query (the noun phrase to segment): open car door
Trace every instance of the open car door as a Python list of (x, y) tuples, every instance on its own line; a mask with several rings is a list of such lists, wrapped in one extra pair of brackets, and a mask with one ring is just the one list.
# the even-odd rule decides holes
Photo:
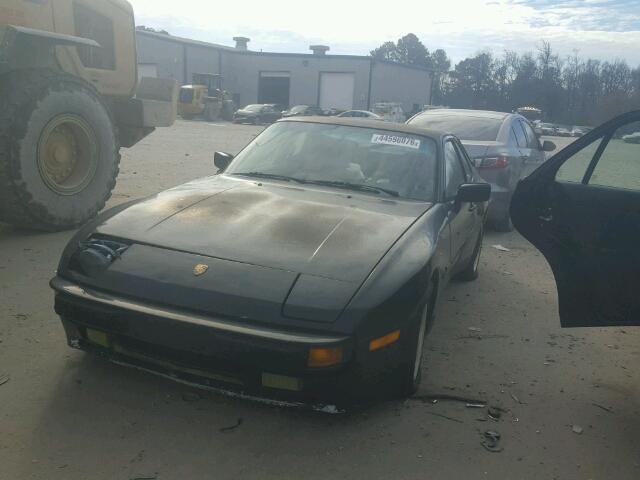
[(517, 230), (545, 256), (554, 274), (558, 291), (560, 320), (563, 327), (640, 325), (640, 111), (634, 111), (622, 115), (602, 125), (573, 143), (555, 155), (519, 184), (512, 198), (511, 213), (513, 223)]

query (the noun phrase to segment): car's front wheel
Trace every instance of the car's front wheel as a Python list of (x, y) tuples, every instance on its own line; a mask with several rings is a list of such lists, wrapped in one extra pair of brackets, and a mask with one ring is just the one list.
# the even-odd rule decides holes
[(422, 377), (422, 367), (424, 352), (424, 342), (427, 334), (433, 322), (437, 297), (437, 285), (432, 281), (426, 296), (427, 299), (424, 304), (420, 309), (412, 326), (408, 332), (410, 336), (405, 348), (405, 361), (401, 367), (400, 380), (398, 391), (398, 395), (403, 398), (413, 395), (418, 390)]
[(479, 263), (482, 249), (483, 237), (483, 231), (481, 228), (472, 256), (469, 261), (469, 262), (461, 272), (457, 274), (457, 279), (463, 281), (472, 281), (478, 278), (479, 274)]

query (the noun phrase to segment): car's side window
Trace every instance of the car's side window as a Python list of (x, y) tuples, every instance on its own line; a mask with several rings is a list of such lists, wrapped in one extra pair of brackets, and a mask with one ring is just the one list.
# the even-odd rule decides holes
[[(617, 129), (607, 141), (607, 136), (598, 138), (566, 160), (556, 175), (556, 181), (574, 183), (586, 183), (590, 185), (640, 191), (640, 122), (632, 122)], [(597, 153), (603, 141), (607, 142), (592, 172), (588, 173), (589, 166)]]
[(472, 172), (470, 164), (468, 159), (463, 150), (462, 146), (456, 143), (455, 146), (460, 162), (461, 163), (465, 173), (465, 181), (468, 182), (472, 177)]
[(521, 122), (517, 121), (512, 123), (512, 128), (515, 135), (518, 146), (522, 148), (527, 148), (527, 139), (525, 135), (524, 131), (521, 125)]
[(590, 144), (577, 152), (571, 157), (565, 161), (556, 174), (556, 181), (568, 183), (582, 183), (585, 174), (593, 157), (601, 144), (602, 138), (598, 138)]
[(465, 183), (465, 173), (460, 162), (456, 149), (452, 141), (446, 141), (444, 147), (445, 175), (445, 194), (446, 200), (451, 200), (455, 198), (457, 194), (458, 188), (461, 184)]
[(534, 131), (531, 127), (527, 122), (521, 120), (520, 122), (525, 132), (528, 142), (527, 144), (528, 148), (538, 150), (541, 148), (537, 137)]
[(617, 188), (640, 191), (640, 121), (630, 123), (617, 129), (603, 151), (588, 182), (589, 185), (593, 185)]

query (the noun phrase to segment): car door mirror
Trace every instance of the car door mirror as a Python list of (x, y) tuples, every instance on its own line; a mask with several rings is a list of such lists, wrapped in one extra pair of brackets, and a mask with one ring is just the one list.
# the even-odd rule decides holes
[(546, 152), (550, 152), (555, 150), (557, 148), (555, 143), (551, 141), (547, 140), (545, 140), (542, 145), (542, 150)]
[(218, 172), (221, 173), (225, 170), (234, 158), (231, 154), (223, 152), (215, 152), (214, 157), (214, 162), (215, 166), (219, 169)]
[(466, 203), (485, 202), (490, 199), (491, 187), (489, 183), (472, 183), (470, 184), (463, 184), (459, 186), (457, 196), (456, 198), (459, 203)]

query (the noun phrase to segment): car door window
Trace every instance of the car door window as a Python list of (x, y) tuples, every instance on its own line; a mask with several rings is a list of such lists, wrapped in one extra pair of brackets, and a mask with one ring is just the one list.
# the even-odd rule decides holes
[(527, 139), (523, 129), (520, 121), (517, 121), (512, 124), (513, 133), (515, 134), (517, 145), (521, 148), (527, 148)]
[(528, 123), (521, 120), (520, 119), (520, 123), (524, 131), (527, 138), (527, 147), (536, 150), (540, 150), (540, 145), (537, 137), (534, 131)]
[(456, 150), (452, 141), (446, 141), (444, 148), (445, 172), (445, 194), (446, 200), (451, 200), (455, 198), (457, 194), (459, 186), (465, 182), (465, 174)]
[(472, 176), (472, 172), (470, 162), (468, 158), (465, 154), (462, 146), (456, 143), (455, 146), (456, 151), (462, 165), (465, 175), (465, 182), (471, 181)]
[(640, 191), (640, 121), (628, 124), (620, 128), (615, 132), (606, 145), (592, 173), (588, 179), (588, 184), (591, 185)]
[[(598, 138), (569, 158), (556, 173), (556, 181), (572, 183), (582, 183), (590, 185), (640, 191), (640, 122), (633, 122), (619, 128), (610, 136)], [(596, 164), (591, 165), (595, 158)]]
[(567, 160), (560, 168), (557, 172), (555, 177), (556, 181), (568, 183), (582, 183), (586, 172), (596, 152), (602, 141), (602, 138), (598, 138), (590, 144), (579, 151)]

